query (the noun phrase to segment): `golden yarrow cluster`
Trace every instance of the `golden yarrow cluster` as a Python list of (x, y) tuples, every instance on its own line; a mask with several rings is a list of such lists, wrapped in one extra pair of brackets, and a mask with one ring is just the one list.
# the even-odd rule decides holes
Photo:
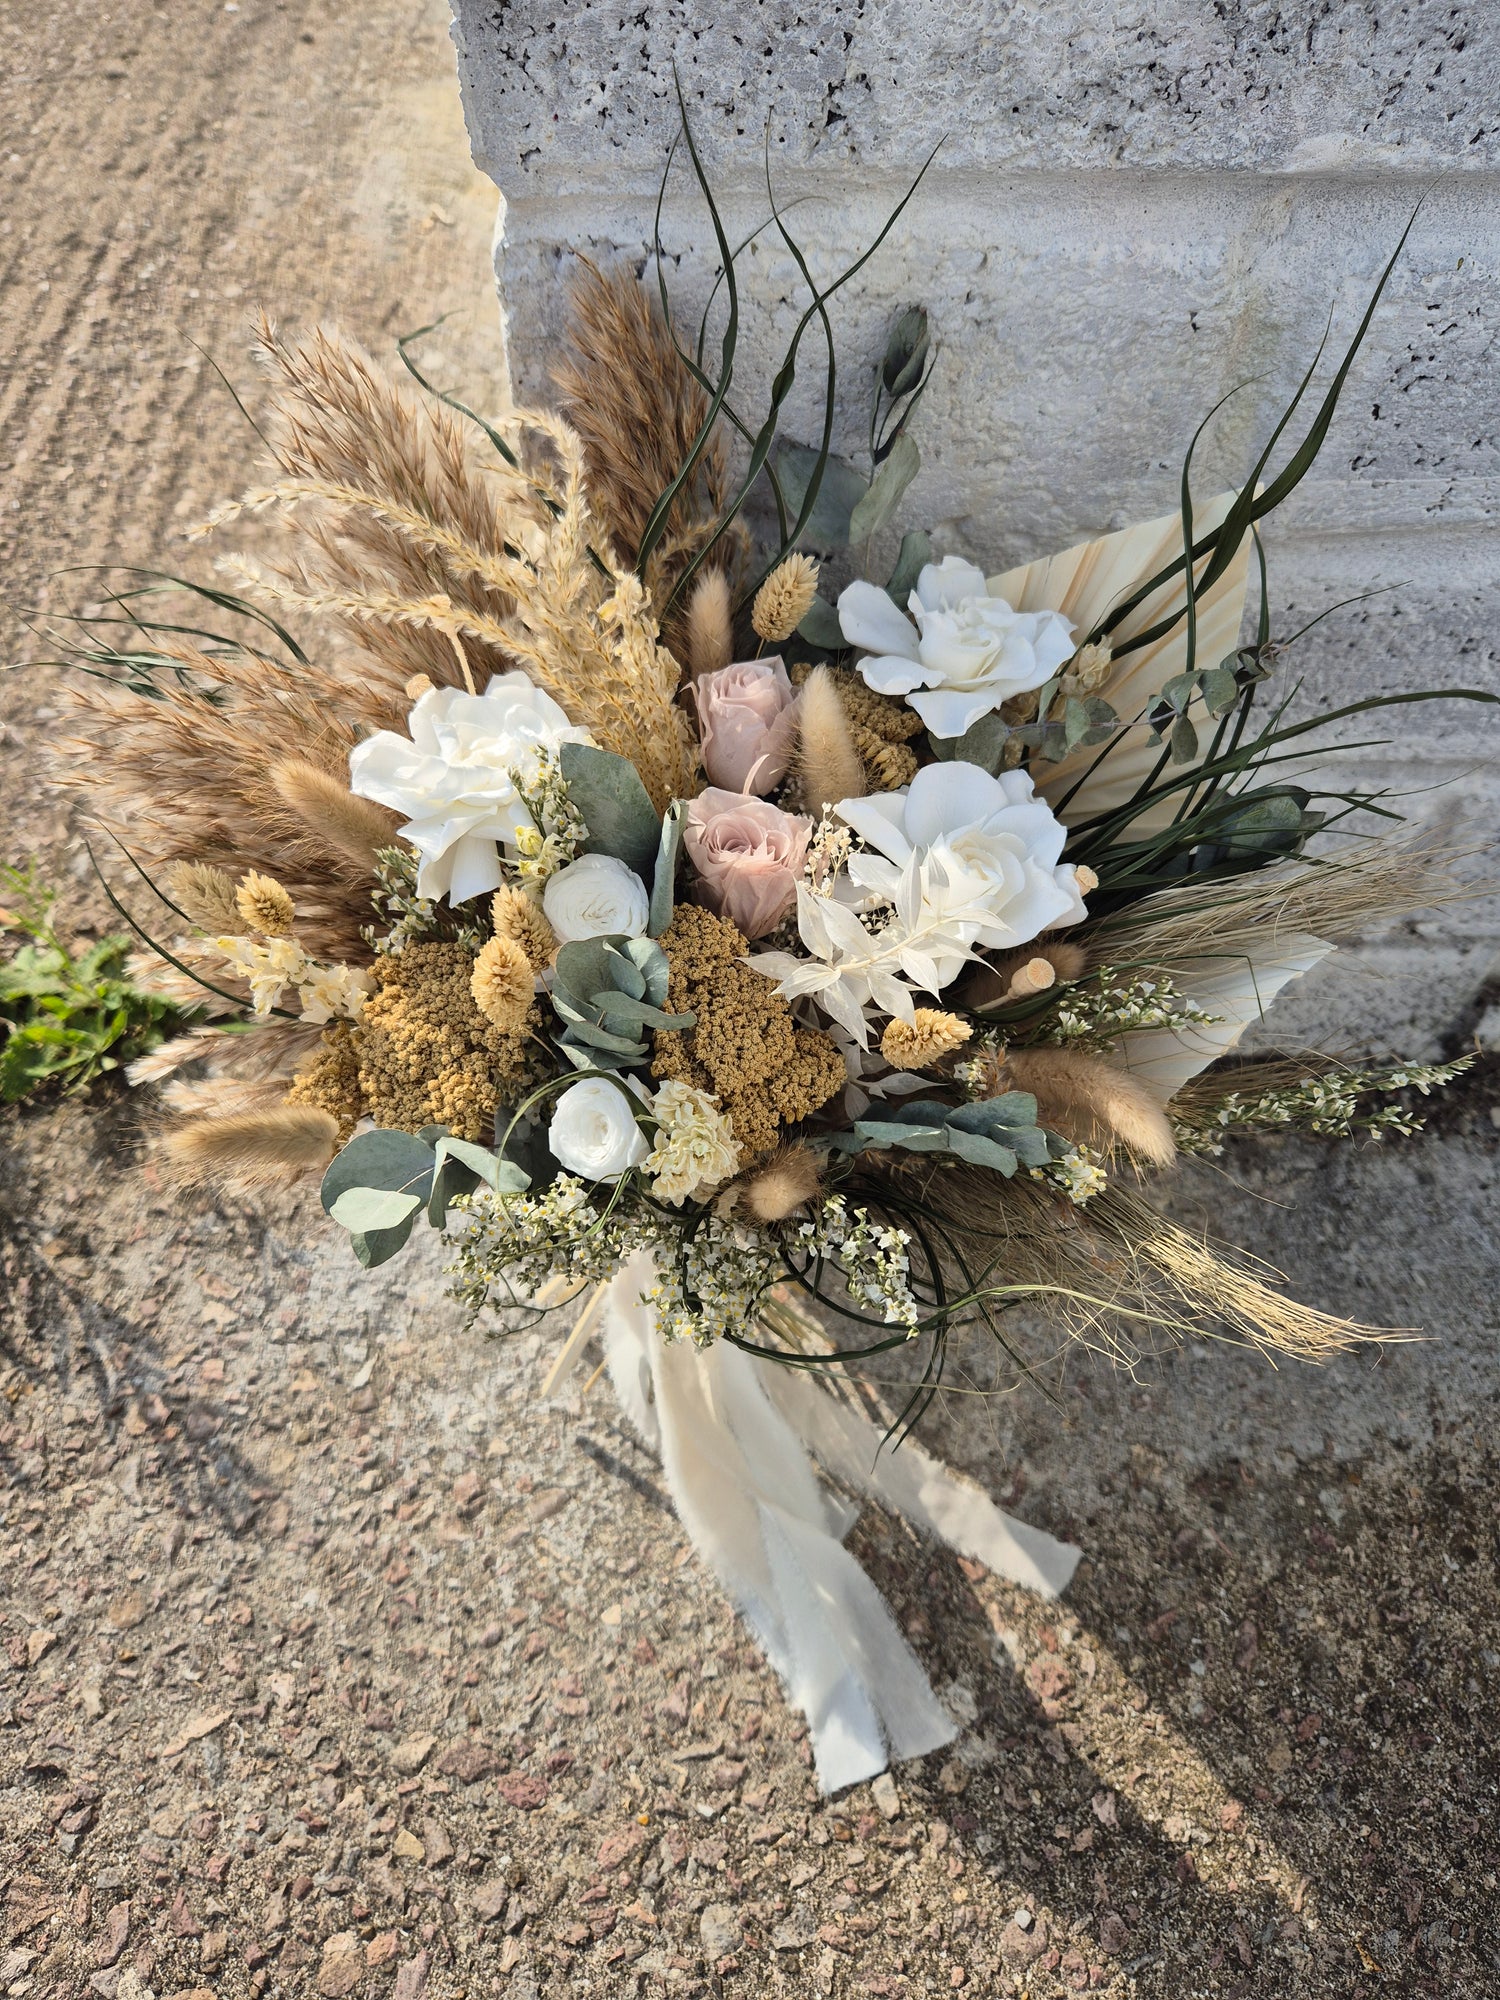
[(658, 1032), (654, 1038), (654, 1075), (687, 1083), (718, 1097), (746, 1159), (760, 1158), (776, 1145), (781, 1127), (812, 1115), (840, 1091), (848, 1077), (843, 1058), (828, 1036), (796, 1026), (789, 1006), (770, 981), (743, 963), (748, 944), (735, 925), (695, 906), (680, 906), (660, 941), (670, 965), (667, 1011), (696, 1013), (697, 1027), (685, 1032)]
[(337, 1144), (341, 1147), (348, 1142), (366, 1109), (360, 1087), (360, 1058), (355, 1046), (352, 1022), (338, 1020), (327, 1027), (316, 1050), (299, 1066), (286, 1096), (289, 1103), (317, 1108), (331, 1115), (338, 1125)]
[(374, 969), (376, 991), (365, 1005), (354, 1040), (359, 1060), (359, 1089), (366, 1108), (378, 1125), (414, 1131), (429, 1123), (442, 1124), (458, 1137), (476, 1141), (487, 1134), (497, 1104), (513, 1095), (526, 1063), (526, 1037), (537, 1021), (533, 1002), (515, 1029), (505, 1029), (482, 1014), (471, 989), (475, 960), (461, 943), (428, 941), (409, 943), (401, 953), (382, 958)]

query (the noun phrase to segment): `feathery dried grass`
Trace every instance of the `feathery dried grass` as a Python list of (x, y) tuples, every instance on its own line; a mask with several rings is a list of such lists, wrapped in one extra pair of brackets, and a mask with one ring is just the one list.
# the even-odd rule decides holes
[[(648, 516), (685, 461), (708, 415), (708, 400), (677, 354), (669, 329), (643, 287), (626, 271), (603, 272), (584, 258), (569, 295), (568, 352), (552, 371), (561, 411), (581, 441), (592, 508), (611, 541), (628, 563), (635, 563)], [(713, 436), (668, 516), (665, 535), (649, 562), (644, 580), (654, 603), (665, 603), (683, 569), (701, 549), (731, 496), (728, 462), (721, 438)], [(731, 531), (725, 553), (733, 558), (743, 544)], [(674, 621), (668, 636), (675, 646), (683, 638)]]
[(685, 644), (691, 677), (695, 680), (729, 665), (733, 657), (733, 644), (730, 591), (727, 578), (720, 569), (704, 568), (695, 580), (686, 617)]
[(249, 1192), (270, 1186), (283, 1185), (312, 1172), (321, 1172), (335, 1155), (338, 1127), (334, 1117), (312, 1106), (280, 1104), (196, 1117), (169, 1130), (162, 1138), (161, 1151), (175, 1177), (184, 1183), (213, 1185), (228, 1190)]
[(1169, 1118), (1138, 1079), (1096, 1056), (1061, 1048), (1010, 1048), (1005, 1061), (1017, 1089), (1036, 1095), (1039, 1122), (1074, 1142), (1107, 1152), (1121, 1148), (1154, 1166), (1165, 1167), (1175, 1158), (1176, 1147)]
[(219, 1030), (211, 1028), (198, 1028), (170, 1040), (127, 1064), (125, 1073), (129, 1085), (139, 1087), (162, 1081), (182, 1068), (202, 1060), (209, 1055), (215, 1043), (223, 1038)]
[(1354, 936), (1375, 924), (1466, 899), (1473, 892), (1453, 876), (1451, 850), (1422, 837), (1377, 841), (1339, 860), (1287, 862), (1213, 885), (1186, 885), (1154, 894), (1106, 918), (1088, 937), (1091, 961), (1167, 969), (1187, 961), (1263, 951), (1279, 932), (1306, 932), (1334, 942)]
[[(1038, 1306), (1059, 1318), (1067, 1334), (1129, 1367), (1145, 1352), (1149, 1332), (1174, 1338), (1226, 1334), (1275, 1357), (1322, 1361), (1361, 1342), (1393, 1337), (1390, 1331), (1323, 1314), (1283, 1295), (1268, 1280), (1276, 1275), (1239, 1252), (1222, 1253), (1166, 1219), (1138, 1195), (1114, 1183), (1079, 1210), (1052, 1189), (1019, 1175), (1006, 1182), (980, 1169), (931, 1164), (886, 1172), (898, 1203), (916, 1191), (962, 1246), (969, 1273), (991, 1286), (1035, 1288)], [(964, 1277), (953, 1267), (947, 1276), (962, 1291)]]
[(803, 808), (814, 813), (846, 797), (862, 796), (867, 790), (864, 769), (854, 744), (853, 729), (838, 689), (827, 668), (820, 666), (804, 681), (798, 704), (797, 784)]
[(315, 955), (361, 962), (369, 956), (359, 931), (370, 915), (371, 862), (337, 849), (288, 804), (272, 775), (293, 744), (299, 758), (342, 788), (347, 787), (348, 755), (361, 732), (325, 676), (310, 668), (291, 669), (256, 654), (229, 660), (206, 655), (177, 640), (158, 644), (190, 672), (190, 681), (164, 683), (154, 699), (116, 683), (88, 677), (69, 688), (69, 697), (85, 731), (66, 746), (72, 761), (58, 773), (63, 783), (83, 793), (92, 812), (115, 832), (153, 878), (173, 862), (195, 863), (239, 878), (253, 869), (281, 881), (297, 906), (299, 937)]
[[(264, 315), (257, 329), (260, 350), (278, 383), (266, 430), (281, 484), (251, 497), (251, 505), (280, 504), (297, 537), (295, 552), (277, 571), (283, 584), (303, 596), (376, 595), (418, 600), (437, 597), (489, 619), (503, 618), (510, 608), (505, 591), (489, 582), (472, 557), (500, 555), (512, 516), (532, 517), (534, 504), (523, 482), (502, 464), (480, 468), (473, 459), (469, 431), (443, 405), (419, 400), (380, 369), (358, 345), (327, 327), (296, 340), (284, 338)], [(423, 672), (437, 685), (478, 684), (513, 665), (502, 649), (475, 632), (465, 636), (457, 653), (452, 640), (428, 626), (368, 623), (345, 613), (340, 619), (361, 650), (353, 669), (401, 716), (405, 682)], [(224, 509), (206, 526), (216, 526), (239, 510)]]
[(615, 566), (608, 543), (601, 548), (586, 498), (581, 442), (565, 423), (544, 411), (515, 411), (504, 420), (524, 440), (539, 441), (550, 459), (531, 453), (527, 462), (533, 489), (550, 503), (542, 518), (527, 524), (523, 552), (470, 556), (489, 585), (508, 596), (514, 608), (504, 620), (442, 594), (410, 598), (373, 589), (320, 591), (296, 589), (257, 565), (234, 559), (226, 567), (263, 595), (313, 613), (333, 612), (373, 626), (406, 625), (482, 642), (505, 653), (564, 708), (572, 721), (588, 727), (600, 745), (633, 762), (657, 810), (695, 790), (696, 748), (685, 716), (674, 702), (681, 670), (663, 644), (639, 578)]

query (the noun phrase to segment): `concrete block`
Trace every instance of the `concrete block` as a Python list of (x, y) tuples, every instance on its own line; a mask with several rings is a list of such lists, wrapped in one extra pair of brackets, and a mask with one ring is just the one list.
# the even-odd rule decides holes
[[(1500, 313), (1500, 128), (1481, 114), (1500, 84), (1500, 10), (1371, 3), (1279, 10), (1247, 0), (1209, 11), (1189, 0), (919, 0), (897, 7), (837, 0), (810, 15), (784, 0), (727, 11), (696, 0), (584, 1), (559, 13), (528, 0), (453, 0), (460, 72), (474, 154), (505, 196), (496, 255), (518, 396), (543, 395), (574, 251), (658, 275), (652, 216), (679, 118), (674, 63), (732, 243), (752, 237), (738, 263), (741, 333), (733, 394), (753, 424), (808, 298), (796, 262), (767, 219), (766, 147), (779, 203), (823, 285), (873, 239), (938, 139), (943, 147), (878, 253), (832, 304), (841, 367), (835, 447), (855, 455), (866, 432), (871, 371), (895, 314), (917, 300), (931, 313), (939, 363), (915, 430), (924, 461), (876, 567), (908, 525), (995, 569), (1176, 506), (1183, 453), (1209, 409), (1231, 396), (1196, 449), (1194, 490), (1204, 498), (1244, 478), (1327, 329), (1329, 350), (1310, 413), (1421, 193), (1423, 208), (1374, 320), (1315, 472), (1267, 529), (1276, 629), (1286, 633), (1336, 601), (1394, 583), (1401, 588), (1339, 612), (1304, 640), (1282, 673), (1305, 676), (1307, 712), (1383, 691), (1454, 682), (1500, 689), (1494, 609), (1500, 576), (1500, 446), (1494, 385)], [(1496, 722), (1474, 711), (1409, 709), (1387, 720), (1394, 748), (1347, 766), (1363, 783), (1465, 781), (1445, 811), (1480, 837), (1500, 748)], [(695, 333), (718, 264), (713, 229), (679, 149), (662, 206), (660, 262), (680, 325)], [(779, 428), (791, 440), (811, 439), (821, 418), (824, 354), (813, 326)], [(708, 318), (710, 354), (722, 325), (722, 289)], [(1447, 966), (1468, 979), (1470, 954)]]

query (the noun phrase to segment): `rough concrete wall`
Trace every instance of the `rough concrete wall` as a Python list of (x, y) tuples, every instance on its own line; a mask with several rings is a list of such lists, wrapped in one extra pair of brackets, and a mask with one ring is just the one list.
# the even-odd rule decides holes
[[(1248, 4), (1085, 0), (837, 0), (808, 11), (782, 0), (737, 5), (454, 0), (461, 76), (474, 155), (505, 195), (496, 261), (521, 395), (542, 389), (571, 250), (647, 265), (658, 182), (678, 124), (674, 64), (734, 242), (766, 219), (765, 150), (790, 222), (824, 281), (869, 242), (929, 151), (944, 142), (919, 191), (872, 263), (840, 296), (836, 324), (848, 369), (842, 446), (858, 447), (871, 362), (897, 308), (921, 300), (943, 350), (917, 430), (925, 462), (901, 518), (994, 568), (1176, 505), (1180, 460), (1196, 425), (1218, 399), (1243, 384), (1198, 451), (1198, 492), (1238, 483), (1333, 317), (1333, 347), (1348, 335), (1419, 197), (1426, 199), (1316, 471), (1267, 534), (1278, 630), (1290, 631), (1338, 600), (1388, 584), (1402, 588), (1334, 614), (1292, 656), (1317, 705), (1423, 684), (1498, 685), (1500, 210), (1500, 9), (1492, 4)], [(1332, 1008), (1348, 1036), (1417, 1049), (1452, 1027), (1495, 969), (1500, 913), (1487, 906), (1402, 932), (1363, 954), (1376, 979), (1352, 980), (1348, 958), (1277, 1016), (1313, 1028)], [(1371, 787), (1455, 787), (1410, 803), (1491, 837), (1500, 733), (1471, 709), (1396, 710), (1389, 750), (1358, 753), (1358, 777)], [(787, 248), (767, 229), (740, 259), (743, 337), (736, 375), (753, 413), (807, 298)], [(707, 216), (680, 161), (669, 184), (661, 232), (675, 305), (694, 322), (716, 262)], [(812, 340), (783, 428), (811, 437), (822, 381)]]

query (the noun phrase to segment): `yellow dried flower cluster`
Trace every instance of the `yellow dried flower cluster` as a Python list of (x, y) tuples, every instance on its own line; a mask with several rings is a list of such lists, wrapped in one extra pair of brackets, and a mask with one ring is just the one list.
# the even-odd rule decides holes
[(523, 890), (507, 886), (496, 892), (492, 902), (492, 924), (495, 935), (512, 940), (521, 947), (534, 971), (542, 971), (550, 964), (558, 948), (558, 941), (544, 912)]
[(889, 1023), (882, 1036), (881, 1053), (896, 1069), (918, 1071), (939, 1060), (967, 1041), (972, 1033), (972, 1028), (958, 1017), (940, 1010), (916, 1008), (911, 1025), (898, 1018)]
[(524, 947), (511, 938), (497, 934), (486, 941), (474, 962), (470, 981), (472, 997), (481, 1014), (495, 1026), (512, 1035), (520, 1030), (533, 1001), (535, 975)]
[(688, 1083), (717, 1095), (747, 1161), (770, 1152), (777, 1143), (781, 1127), (811, 1115), (841, 1090), (848, 1075), (842, 1055), (827, 1036), (795, 1025), (790, 1008), (772, 982), (743, 963), (748, 944), (735, 925), (699, 907), (680, 905), (660, 941), (670, 965), (667, 1011), (696, 1013), (698, 1026), (686, 1032), (659, 1032), (654, 1039), (654, 1075)]
[(328, 1025), (316, 1050), (299, 1065), (287, 1094), (289, 1104), (310, 1106), (328, 1112), (338, 1123), (337, 1143), (341, 1147), (348, 1141), (365, 1109), (360, 1089), (360, 1059), (354, 1044), (353, 1023), (340, 1019)]
[(805, 554), (795, 553), (790, 555), (773, 570), (758, 590), (752, 607), (751, 622), (756, 635), (769, 644), (780, 645), (792, 637), (816, 598), (820, 565)]
[(247, 929), (269, 938), (284, 938), (292, 935), (295, 915), (293, 900), (288, 891), (270, 876), (251, 870), (242, 877), (235, 892), (237, 914)]
[[(908, 741), (922, 730), (921, 718), (904, 703), (870, 689), (857, 672), (843, 668), (828, 669), (851, 727), (853, 742), (873, 790), (893, 791), (911, 783), (918, 768), (918, 759)], [(800, 687), (813, 669), (808, 662), (791, 668), (790, 678)]]
[(506, 1030), (485, 1018), (470, 990), (475, 961), (465, 945), (424, 940), (377, 961), (373, 974), (377, 990), (365, 1004), (354, 1039), (359, 1061), (359, 1089), (369, 1114), (382, 1126), (414, 1131), (429, 1123), (444, 1124), (454, 1135), (476, 1141), (487, 1134), (496, 1105), (511, 1094), (526, 1065), (526, 1036), (538, 1020), (533, 1002), (516, 1030)]

